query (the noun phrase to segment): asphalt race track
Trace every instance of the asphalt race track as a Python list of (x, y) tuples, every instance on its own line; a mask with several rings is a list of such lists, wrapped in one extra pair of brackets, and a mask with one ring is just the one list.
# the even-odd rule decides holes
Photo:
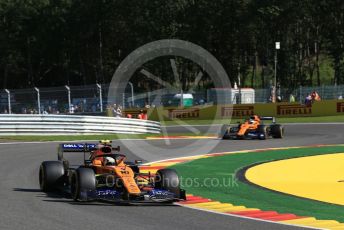
[[(1, 165), (0, 196), (1, 201), (0, 212), (0, 229), (49, 229), (53, 230), (74, 229), (90, 230), (101, 229), (212, 229), (298, 229), (295, 227), (215, 214), (176, 206), (162, 206), (158, 205), (142, 206), (118, 206), (108, 203), (80, 203), (72, 201), (64, 194), (46, 194), (39, 191), (38, 178), (38, 167), (43, 160), (56, 160), (56, 143), (22, 143), (16, 144), (0, 143), (0, 161)], [(318, 144), (343, 144), (344, 132), (344, 124), (324, 125), (307, 125), (287, 125), (286, 130), (286, 136), (283, 140), (270, 139), (265, 141), (253, 140), (235, 141), (209, 140), (205, 139), (200, 142), (204, 145), (213, 144), (217, 146), (211, 152), (217, 152), (274, 147), (298, 146)], [(170, 145), (171, 149), (141, 154), (130, 153), (126, 148), (126, 142), (134, 143), (138, 147), (146, 141), (123, 141), (121, 152), (127, 154), (130, 160), (139, 159), (150, 161), (190, 155), (188, 144), (195, 140), (172, 140)], [(82, 161), (82, 154), (72, 153), (69, 157), (75, 163)], [(151, 140), (150, 143), (155, 146), (165, 145), (164, 140)], [(172, 127), (174, 132), (178, 131), (183, 132), (182, 128)]]

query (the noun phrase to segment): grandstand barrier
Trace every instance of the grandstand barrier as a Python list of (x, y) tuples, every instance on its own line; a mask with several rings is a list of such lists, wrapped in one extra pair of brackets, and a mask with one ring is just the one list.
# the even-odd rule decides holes
[(7, 114), (0, 114), (0, 136), (21, 135), (78, 135), (101, 134), (136, 134), (157, 133), (161, 133), (161, 127), (159, 122), (146, 120), (133, 119), (98, 116), (87, 116), (65, 115), (41, 115)]

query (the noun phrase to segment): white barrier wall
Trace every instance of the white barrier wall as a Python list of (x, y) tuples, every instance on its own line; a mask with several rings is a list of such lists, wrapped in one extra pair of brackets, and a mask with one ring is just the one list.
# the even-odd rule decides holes
[(133, 134), (156, 133), (160, 133), (161, 127), (159, 122), (145, 120), (122, 118), (95, 116), (54, 115), (37, 115), (15, 114), (0, 114), (0, 136), (17, 135), (70, 135), (105, 134), (117, 134), (122, 133)]

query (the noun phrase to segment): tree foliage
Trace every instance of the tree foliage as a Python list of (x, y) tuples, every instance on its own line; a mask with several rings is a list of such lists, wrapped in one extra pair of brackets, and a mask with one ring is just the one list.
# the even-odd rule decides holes
[(334, 70), (334, 76), (328, 76), (332, 83), (344, 84), (344, 2), (340, 0), (310, 0), (298, 1), (262, 0), (139, 0), (0, 0), (0, 83), (3, 88), (18, 88), (38, 86), (77, 85), (109, 82), (119, 63), (133, 50), (146, 43), (159, 39), (176, 38), (193, 42), (210, 51), (224, 66), (232, 82), (236, 81), (239, 71), (246, 86), (265, 87), (272, 81), (276, 40), (281, 42), (281, 48), (278, 52), (278, 78), (282, 86), (296, 87), (300, 85), (323, 85), (320, 67), (324, 59), (329, 60)]

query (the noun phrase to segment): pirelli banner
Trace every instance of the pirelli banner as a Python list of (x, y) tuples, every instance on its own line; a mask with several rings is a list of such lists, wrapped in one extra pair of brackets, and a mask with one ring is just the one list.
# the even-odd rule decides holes
[(185, 119), (194, 120), (201, 119), (206, 120), (210, 120), (216, 118), (217, 118), (216, 109), (218, 109), (214, 106), (209, 106), (207, 107), (203, 107), (183, 108), (185, 109), (177, 108), (170, 108), (166, 110), (164, 110), (164, 115), (165, 119), (172, 120), (180, 119), (181, 120)]
[[(229, 105), (207, 106), (202, 107), (202, 106), (187, 108), (157, 108), (148, 110), (149, 120), (195, 120), (200, 119), (204, 120), (234, 118), (245, 118), (255, 114), (262, 116), (289, 117), (325, 116), (340, 115), (344, 115), (344, 100), (328, 100), (316, 102), (310, 105), (306, 105), (297, 103), (277, 103), (255, 104)], [(131, 112), (135, 114), (135, 111), (129, 111)]]
[[(306, 105), (297, 103), (272, 103), (262, 104), (240, 105), (233, 105), (232, 118), (239, 118), (248, 117), (249, 115), (256, 114), (263, 116), (288, 117), (296, 117), (319, 116), (323, 116), (344, 115), (344, 100), (328, 100), (322, 101), (315, 102), (310, 105)], [(222, 117), (226, 117), (230, 112), (226, 106), (221, 107), (222, 113)]]
[(328, 100), (324, 101), (321, 101), (315, 102), (310, 105), (296, 104), (277, 104), (276, 107), (276, 116), (279, 117), (285, 117), (318, 116), (325, 116), (344, 115), (344, 112), (342, 111), (344, 107), (344, 101), (336, 100)]
[[(327, 100), (325, 101), (321, 101), (315, 102), (310, 105), (306, 105), (297, 103), (272, 103), (262, 104), (240, 105), (234, 105), (232, 108), (232, 118), (240, 118), (247, 117), (253, 114), (257, 114), (261, 116), (289, 117), (296, 117), (319, 116), (323, 116), (344, 115), (344, 101), (338, 100)], [(221, 106), (222, 114), (221, 112), (223, 118), (230, 114), (230, 110), (225, 106)]]
[[(217, 115), (217, 107), (215, 106), (207, 106), (203, 107), (178, 108), (171, 108), (173, 107), (165, 108), (164, 107), (152, 108), (147, 110), (148, 118), (150, 120), (160, 121), (161, 120), (198, 120), (196, 119), (211, 120), (219, 117), (221, 117)], [(135, 115), (132, 117), (136, 118), (136, 113), (137, 115), (139, 110), (137, 110), (130, 109), (125, 111), (125, 114), (131, 114)]]

